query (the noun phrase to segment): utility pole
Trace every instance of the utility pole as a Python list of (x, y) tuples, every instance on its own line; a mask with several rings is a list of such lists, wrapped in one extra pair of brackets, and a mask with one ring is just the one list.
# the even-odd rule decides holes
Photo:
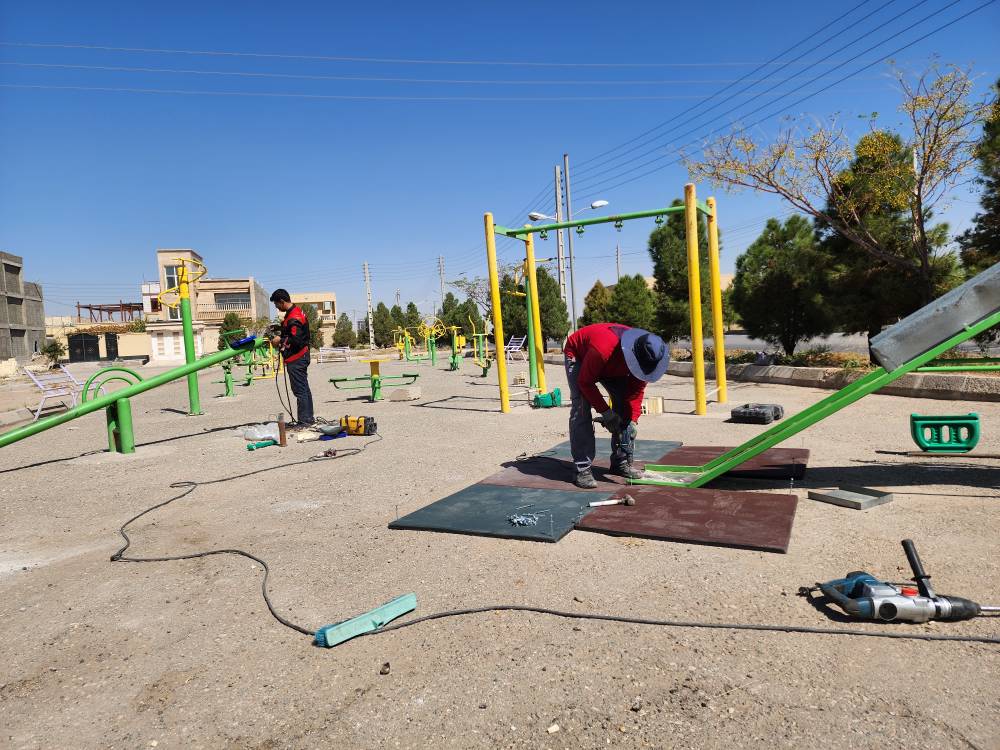
[(364, 262), (363, 267), (367, 298), (367, 310), (368, 332), (370, 351), (375, 349), (373, 321), (372, 299), (370, 278), (368, 262)]
[(396, 306), (400, 306), (400, 290), (398, 287), (395, 291), (395, 302)]
[(445, 313), (444, 312), (445, 288), (444, 265), (444, 260), (443, 256), (439, 256), (438, 260), (440, 288), (441, 304), (441, 314)]
[(621, 274), (621, 256), (620, 243), (616, 243), (616, 263), (617, 277), (617, 281), (620, 282)]
[[(566, 275), (564, 251), (564, 240), (563, 229), (557, 230), (557, 257), (558, 279), (561, 300), (565, 303), (567, 299), (566, 288)], [(559, 165), (555, 165), (554, 170), (554, 179), (556, 214), (556, 219), (557, 223), (562, 223), (563, 217), (562, 178), (561, 169)]]
[[(571, 322), (571, 331), (577, 330), (576, 298), (575, 287), (574, 242), (573, 237), (574, 233), (571, 229), (567, 229), (569, 261), (569, 283)], [(565, 202), (566, 210), (565, 215), (567, 222), (573, 218), (570, 183), (569, 160), (568, 154), (564, 153), (563, 162), (563, 169), (565, 184)]]

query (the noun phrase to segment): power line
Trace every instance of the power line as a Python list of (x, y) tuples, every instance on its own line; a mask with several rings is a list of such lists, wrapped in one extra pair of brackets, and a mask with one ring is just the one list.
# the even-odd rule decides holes
[(717, 67), (744, 67), (761, 65), (754, 62), (722, 62), (642, 63), (638, 62), (600, 63), (476, 60), (455, 60), (316, 55), (254, 52), (242, 52), (222, 50), (199, 50), (164, 48), (124, 47), (67, 43), (16, 42), (0, 42), (0, 46), (25, 48), (64, 49), (159, 54), (179, 54), (197, 56), (307, 60), (334, 62), (354, 62), (383, 64), (528, 67), (553, 68), (694, 68)]
[[(900, 52), (936, 34), (996, 2), (996, 0), (986, 0), (988, 1), (946, 23), (897, 48), (876, 60), (863, 66), (828, 85), (774, 111), (741, 128), (744, 131), (781, 114), (786, 114), (789, 108), (794, 107), (812, 98), (821, 94), (855, 75), (891, 58)], [(604, 192), (620, 187), (662, 170), (669, 166), (679, 163), (682, 159), (678, 158), (635, 176), (611, 185), (600, 185), (599, 189)], [(946, 10), (962, 0), (956, 1), (889, 38), (893, 38), (933, 16)], [(620, 176), (667, 158), (664, 154), (639, 165)], [(721, 126), (708, 132), (702, 137), (707, 137), (724, 129), (729, 126)], [(853, 58), (859, 57), (888, 40), (886, 39)], [(743, 116), (753, 114), (764, 107), (759, 107)], [(595, 195), (598, 188), (594, 188), (591, 195)], [(695, 144), (690, 142), (679, 148)]]
[[(722, 94), (734, 85), (742, 82), (768, 65), (777, 64), (779, 58), (790, 52), (813, 36), (824, 31), (832, 25), (837, 23), (871, 0), (863, 0), (861, 2), (811, 34), (735, 81), (712, 95), (709, 100)], [(588, 159), (581, 161), (576, 173), (580, 175), (585, 174), (601, 164), (590, 167), (584, 166), (597, 160), (637, 141), (658, 130), (697, 108), (702, 105), (697, 105), (689, 108), (618, 146), (614, 147)], [(784, 63), (778, 70), (782, 69), (790, 63)]]
[[(894, 38), (908, 31), (918, 25), (964, 0), (954, 0), (951, 4), (934, 12), (875, 44), (844, 63), (846, 65), (889, 41)], [(827, 57), (831, 57), (876, 32), (881, 27), (876, 27), (869, 30), (860, 36), (828, 54)], [(780, 98), (790, 95), (813, 83), (815, 83), (819, 77), (817, 77), (807, 81), (788, 92), (783, 93)], [(920, 0), (917, 3), (896, 16), (893, 20), (897, 20), (916, 9), (921, 5), (925, 4), (929, 0)], [(614, 169), (619, 169), (627, 164), (634, 162), (653, 152), (651, 150), (633, 157), (620, 165)], [(790, 79), (783, 79), (757, 95), (763, 95), (772, 92), (776, 87), (787, 83)], [(698, 125), (673, 138), (683, 138), (700, 129), (704, 125)], [(723, 118), (739, 109), (741, 105), (736, 105), (717, 116)], [(717, 103), (701, 114), (697, 115), (695, 119), (701, 118), (719, 106)], [(749, 113), (744, 114), (743, 116), (751, 115), (768, 105), (764, 104)], [(619, 176), (629, 173), (629, 169), (619, 175), (615, 175), (611, 178), (615, 179)], [(745, 88), (738, 93), (742, 93), (753, 86)], [(669, 129), (673, 131), (677, 130), (677, 127)], [(891, 0), (885, 7), (896, 0)], [(589, 178), (585, 182), (594, 179)]]
[(638, 80), (616, 79), (590, 80), (571, 79), (551, 80), (509, 79), (441, 79), (371, 76), (354, 76), (319, 74), (303, 74), (248, 71), (207, 70), (195, 69), (52, 63), (44, 63), (17, 61), (0, 62), (1, 66), (35, 69), (79, 70), (109, 72), (148, 73), (241, 77), (273, 79), (333, 81), (350, 82), (382, 82), (395, 83), (485, 85), (553, 85), (557, 86), (578, 85), (611, 86), (670, 85), (700, 85), (738, 82), (744, 78), (731, 81), (724, 79), (672, 79)]

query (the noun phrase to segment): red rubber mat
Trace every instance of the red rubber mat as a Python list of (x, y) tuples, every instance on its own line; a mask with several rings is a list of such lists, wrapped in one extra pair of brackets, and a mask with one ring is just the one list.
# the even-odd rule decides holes
[(703, 489), (671, 488), (648, 486), (634, 486), (619, 491), (614, 497), (630, 495), (636, 499), (636, 506), (617, 505), (597, 507), (576, 522), (575, 529), (621, 536), (631, 536), (670, 541), (687, 542), (778, 552), (787, 552), (797, 503), (795, 495)]
[[(804, 477), (810, 453), (808, 449), (792, 448), (771, 448), (726, 473), (725, 477), (755, 479), (800, 479)], [(659, 463), (663, 464), (691, 466), (701, 466), (733, 448), (729, 447), (685, 445), (667, 454)]]

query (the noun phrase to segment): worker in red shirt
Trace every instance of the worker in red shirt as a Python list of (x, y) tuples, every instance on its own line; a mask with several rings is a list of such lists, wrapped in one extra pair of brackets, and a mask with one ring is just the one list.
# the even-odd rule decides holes
[(308, 320), (301, 308), (291, 302), (289, 293), (284, 289), (277, 289), (270, 295), (270, 300), (278, 310), (286, 313), (281, 325), (281, 333), (271, 339), (271, 343), (278, 349), (282, 357), (291, 388), (297, 402), (296, 420), (292, 427), (308, 427), (314, 424), (313, 403), (307, 375), (310, 359), (309, 347), (310, 337)]
[[(569, 336), (564, 347), (565, 363), (571, 399), (569, 430), (572, 456), (576, 467), (575, 485), (586, 490), (598, 487), (591, 468), (596, 452), (593, 422), (600, 422), (611, 434), (611, 467), (613, 473), (632, 479), (639, 478), (643, 473), (632, 466), (634, 445), (644, 391), (648, 382), (655, 382), (664, 374), (669, 363), (669, 349), (660, 337), (645, 330), (612, 323), (600, 323), (583, 327)], [(597, 387), (598, 382), (604, 386), (610, 396), (613, 406), (609, 405)], [(600, 414), (599, 419), (591, 419), (591, 407)]]

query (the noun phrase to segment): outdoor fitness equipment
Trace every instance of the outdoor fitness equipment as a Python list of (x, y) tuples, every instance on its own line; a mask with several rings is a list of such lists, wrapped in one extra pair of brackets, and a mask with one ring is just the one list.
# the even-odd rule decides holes
[(447, 329), (451, 334), (451, 354), (449, 360), (449, 371), (458, 371), (460, 368), (461, 360), (464, 355), (464, 348), (466, 344), (466, 337), (462, 334), (457, 333), (461, 329), (457, 326), (448, 326)]
[(473, 363), (482, 368), (482, 377), (487, 377), (491, 364), (489, 356), (488, 338), (486, 333), (477, 333), (475, 324), (473, 319), (469, 315), (468, 319), (472, 328), (473, 350)]
[[(196, 356), (194, 340), (190, 295), (190, 284), (202, 278), (208, 270), (202, 263), (191, 258), (177, 257), (177, 286), (168, 288), (158, 294), (158, 301), (164, 306), (180, 310), (182, 325), (186, 364), (190, 365), (195, 362)], [(202, 415), (197, 375), (193, 372), (187, 376), (189, 403), (189, 415)], [(171, 295), (176, 295), (176, 298), (167, 299)]]
[[(544, 351), (539, 318), (533, 236), (537, 232), (544, 240), (550, 231), (573, 228), (581, 234), (585, 226), (612, 223), (619, 228), (624, 221), (654, 217), (659, 225), (667, 214), (684, 213), (686, 223), (687, 258), (692, 351), (696, 414), (703, 415), (707, 412), (706, 401), (700, 279), (698, 228), (698, 211), (706, 216), (708, 228), (708, 250), (716, 377), (716, 397), (719, 404), (727, 401), (724, 339), (719, 266), (718, 217), (715, 199), (710, 197), (706, 203), (698, 203), (694, 183), (685, 185), (685, 205), (595, 218), (574, 220), (542, 225), (527, 225), (519, 229), (495, 225), (492, 213), (484, 213), (484, 221), (493, 315), (494, 337), (500, 347), (504, 337), (500, 300), (499, 277), (496, 256), (496, 234), (525, 242), (526, 289), (530, 302), (529, 331), (534, 331), (534, 344), (529, 351), (535, 353), (538, 387), (541, 391), (545, 390), (543, 355)], [(510, 411), (505, 359), (497, 356), (497, 370), (502, 412)]]
[[(382, 388), (410, 385), (419, 378), (419, 374), (404, 373), (400, 375), (392, 375), (382, 376), (380, 372), (380, 365), (383, 359), (360, 360), (370, 365), (370, 374), (366, 376), (334, 378), (329, 379), (336, 389), (347, 390), (361, 389), (366, 387), (370, 388), (370, 402), (383, 400)], [(384, 382), (390, 380), (405, 380), (405, 382)], [(349, 385), (353, 383), (360, 383), (367, 380), (367, 383)]]
[(436, 339), (444, 334), (445, 330), (443, 323), (434, 316), (430, 316), (422, 320), (419, 326), (412, 327), (424, 341), (425, 353), (421, 355), (413, 353), (414, 338), (407, 328), (398, 328), (394, 330), (395, 345), (400, 351), (406, 361), (420, 362), (430, 360), (431, 365), (436, 365)]
[[(110, 452), (133, 453), (135, 448), (130, 398), (180, 378), (197, 376), (197, 372), (238, 356), (245, 351), (266, 346), (267, 340), (248, 337), (231, 343), (227, 348), (146, 379), (131, 370), (120, 367), (105, 368), (92, 375), (84, 385), (81, 403), (73, 408), (0, 435), (0, 447), (6, 446), (98, 410), (105, 409), (107, 417), (107, 432)], [(114, 381), (126, 383), (125, 387), (101, 396), (97, 395), (103, 386)]]
[[(226, 361), (221, 364), (224, 379), (213, 383), (223, 384), (225, 389), (223, 397), (235, 397), (233, 370), (234, 364), (246, 368), (242, 381), (244, 386), (249, 386), (256, 380), (277, 378), (282, 371), (283, 364), (279, 353), (268, 340), (266, 351), (262, 348), (243, 351), (238, 357)], [(247, 335), (245, 329), (235, 329), (230, 331), (221, 332), (220, 337), (227, 342)]]
[(975, 448), (980, 438), (980, 422), (976, 412), (965, 415), (947, 416), (926, 416), (911, 414), (910, 419), (911, 435), (914, 441), (922, 451), (933, 453), (966, 453)]
[(871, 350), (881, 367), (797, 414), (782, 421), (754, 438), (701, 466), (645, 465), (646, 476), (630, 483), (687, 487), (700, 487), (871, 393), (875, 392), (903, 376), (927, 366), (942, 354), (1000, 323), (1000, 262), (887, 329), (872, 339)]

